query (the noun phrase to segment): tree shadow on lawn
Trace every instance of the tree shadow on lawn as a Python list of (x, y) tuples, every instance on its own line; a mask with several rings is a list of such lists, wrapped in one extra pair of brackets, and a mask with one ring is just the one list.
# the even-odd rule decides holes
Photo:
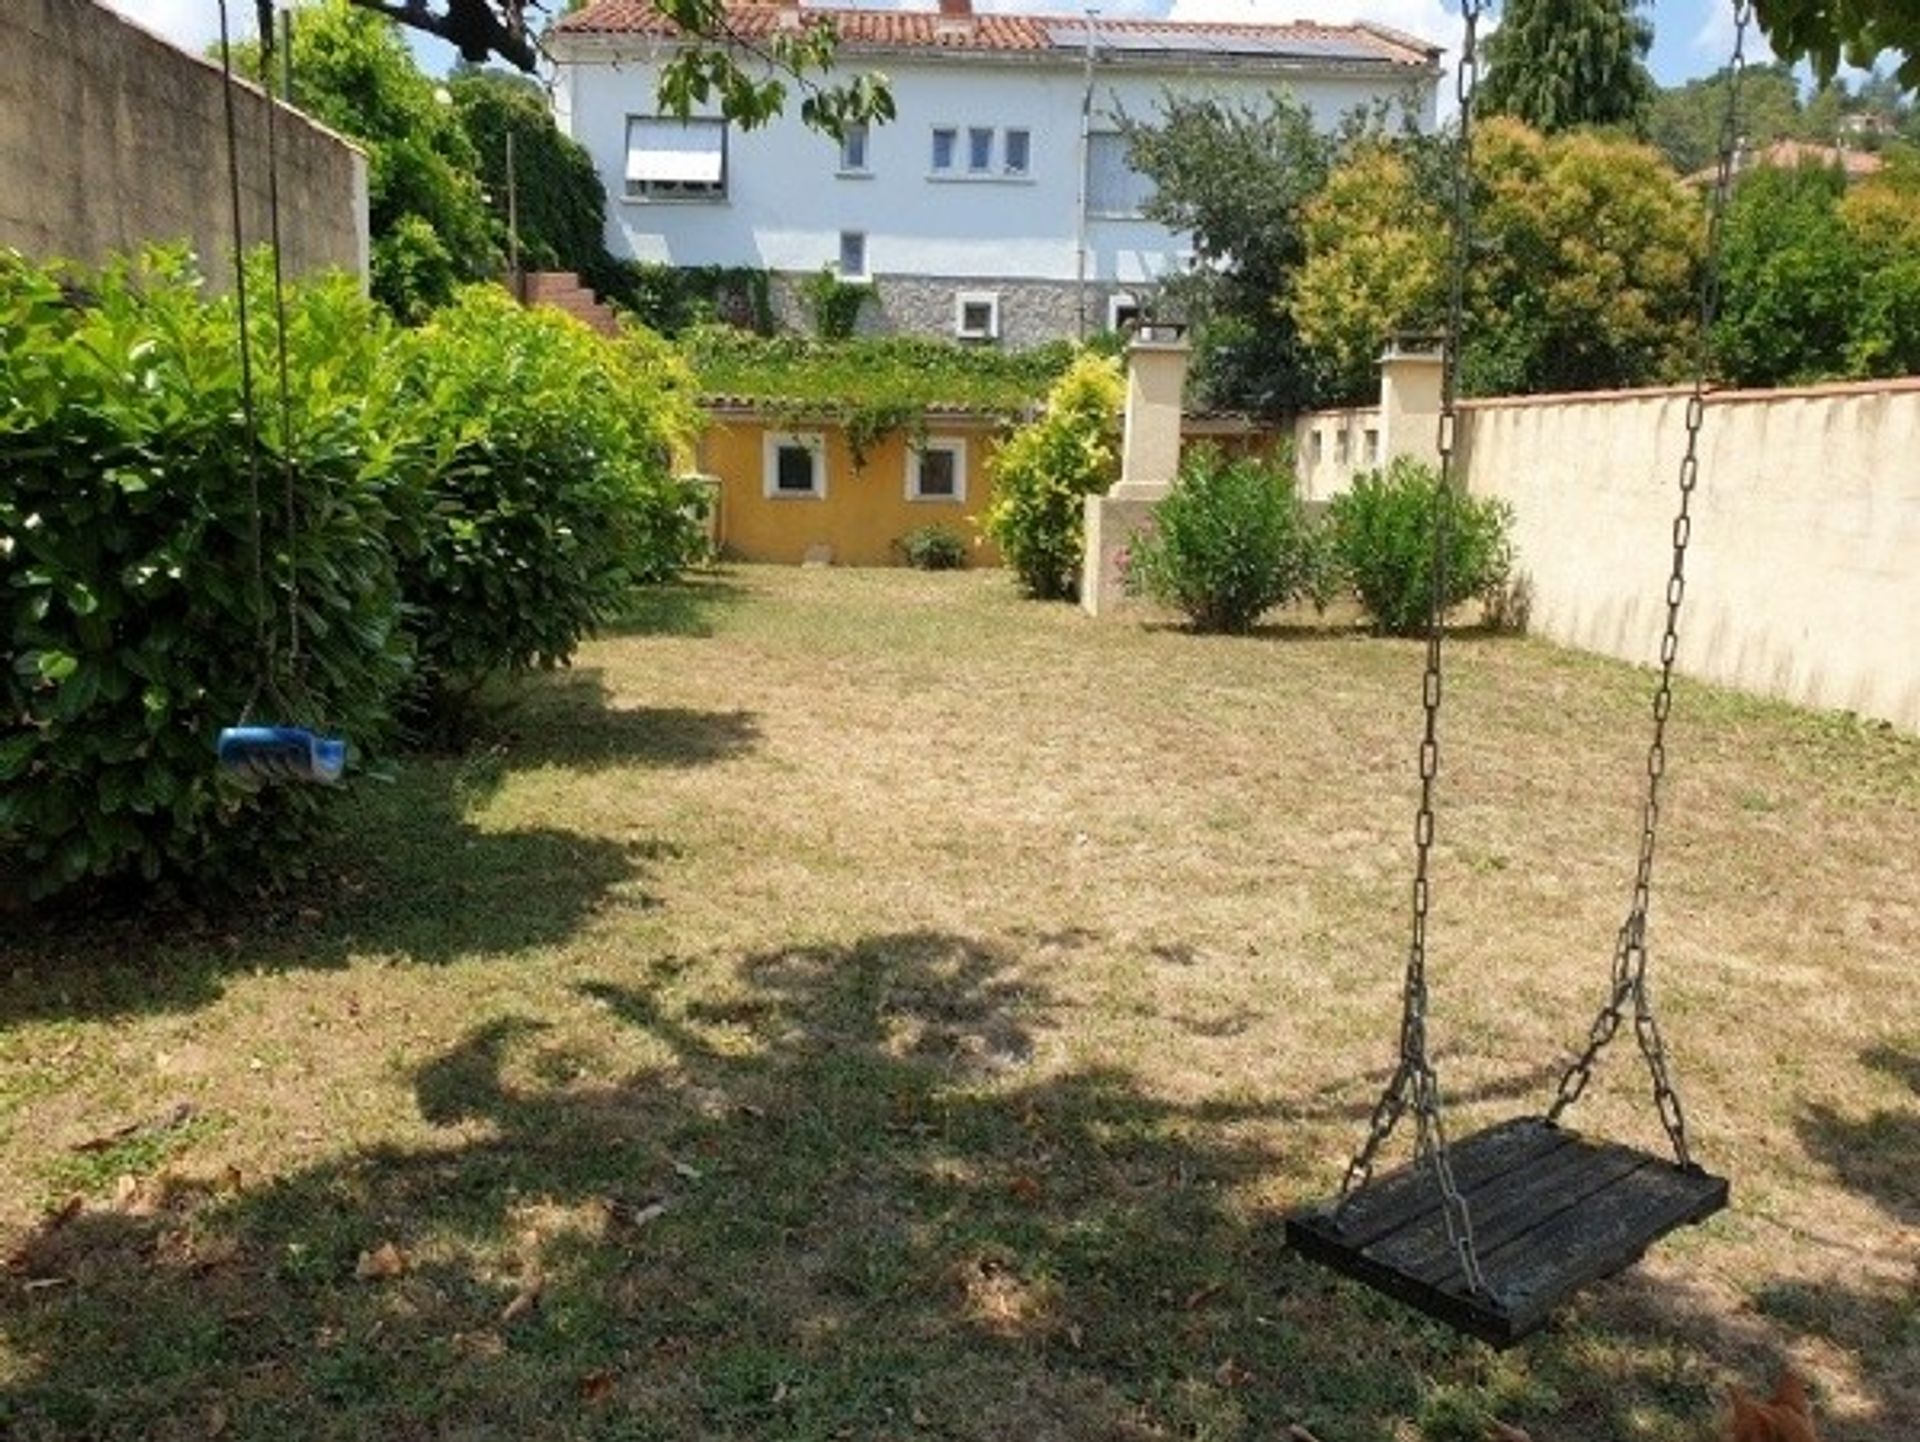
[(462, 757), (417, 755), (400, 762), (391, 782), (361, 777), (341, 800), (338, 826), (314, 848), (305, 883), (200, 913), (179, 908), (32, 919), (9, 938), (10, 965), (0, 977), (0, 1026), (31, 1019), (190, 1009), (217, 999), (230, 972), (334, 967), (365, 954), (424, 964), (519, 953), (564, 942), (606, 909), (644, 910), (658, 904), (644, 889), (649, 870), (678, 854), (671, 841), (657, 838), (617, 840), (546, 826), (497, 829), (484, 824), (484, 807), (516, 771), (547, 767), (579, 772), (614, 764), (665, 769), (714, 764), (750, 750), (759, 734), (750, 715), (669, 709), (607, 710), (596, 673), (532, 683), (522, 727)]
[(673, 581), (636, 589), (622, 615), (603, 630), (609, 636), (661, 636), (705, 638), (716, 634), (715, 621), (740, 605), (750, 592), (721, 569), (687, 574)]
[[(727, 969), (719, 996), (697, 994), (712, 976), (668, 959), (645, 976), (585, 984), (611, 1032), (632, 1027), (657, 1042), (663, 1060), (620, 1077), (583, 1078), (581, 1053), (539, 1016), (498, 1017), (414, 1074), (418, 1108), (440, 1134), (420, 1146), (381, 1145), (271, 1179), (171, 1181), (120, 1206), (48, 1221), (13, 1249), (0, 1307), (8, 1370), (0, 1387), (0, 1431), (13, 1438), (202, 1436), (1056, 1439), (1271, 1438), (1298, 1419), (1328, 1442), (1376, 1442), (1416, 1415), (1436, 1442), (1473, 1436), (1493, 1409), (1563, 1442), (1600, 1442), (1713, 1410), (1711, 1359), (1750, 1345), (1710, 1314), (1687, 1315), (1650, 1340), (1606, 1330), (1642, 1315), (1605, 1292), (1587, 1303), (1588, 1325), (1504, 1360), (1285, 1254), (1277, 1214), (1247, 1212), (1233, 1192), (1288, 1165), (1269, 1105), (1201, 1112), (1157, 1097), (1146, 1079), (1106, 1065), (1031, 1076), (1035, 1039), (1060, 1003), (1017, 977), (1004, 949), (962, 936), (914, 932), (752, 955)], [(1589, 1365), (1596, 1327), (1622, 1354), (1604, 1371)]]
[(1827, 1166), (1844, 1186), (1869, 1198), (1904, 1226), (1920, 1227), (1920, 1057), (1886, 1044), (1864, 1050), (1859, 1059), (1864, 1066), (1904, 1084), (1914, 1095), (1914, 1102), (1850, 1117), (1824, 1104), (1809, 1105), (1795, 1124), (1801, 1142), (1808, 1154)]

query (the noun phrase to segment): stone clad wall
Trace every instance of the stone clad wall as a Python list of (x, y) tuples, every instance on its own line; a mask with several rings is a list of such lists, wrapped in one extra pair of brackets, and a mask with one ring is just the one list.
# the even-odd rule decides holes
[[(201, 256), (210, 281), (217, 288), (230, 276), (232, 232), (221, 73), (217, 67), (170, 45), (91, 0), (6, 0), (4, 33), (0, 35), (0, 244), (41, 259), (63, 257), (91, 263), (153, 243), (188, 241)], [(284, 259), (292, 275), (333, 268), (368, 277), (367, 165), (360, 149), (296, 112), (283, 108), (277, 120)], [(236, 96), (242, 155), (243, 227), (250, 248), (268, 235), (264, 98), (249, 88)]]
[[(920, 335), (949, 339), (954, 337), (956, 295), (960, 292), (991, 292), (1000, 295), (1001, 336), (998, 344), (1005, 349), (1021, 349), (1056, 340), (1075, 338), (1078, 333), (1079, 297), (1076, 283), (1029, 280), (985, 281), (937, 277), (882, 275), (875, 280), (877, 298), (863, 306), (858, 329), (863, 335)], [(774, 277), (771, 299), (775, 317), (782, 326), (807, 334), (813, 330), (812, 318), (798, 287), (806, 277), (782, 274)], [(1106, 329), (1110, 296), (1134, 292), (1110, 283), (1088, 282), (1087, 291), (1088, 334)]]

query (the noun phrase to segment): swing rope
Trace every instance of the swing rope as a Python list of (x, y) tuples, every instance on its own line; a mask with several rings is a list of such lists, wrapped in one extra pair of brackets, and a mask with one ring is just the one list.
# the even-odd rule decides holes
[(293, 427), (280, 209), (276, 101), (271, 83), (274, 34), (272, 0), (255, 0), (261, 51), (261, 80), (264, 93), (269, 244), (279, 397), (279, 449), (286, 551), (286, 576), (282, 586), (287, 614), (287, 644), (284, 665), (275, 648), (266, 574), (262, 475), (263, 453), (252, 352), (238, 126), (228, 0), (219, 0), (220, 45), (241, 369), (242, 413), (247, 439), (247, 474), (259, 675), (240, 716), (244, 725), (263, 689), (285, 713), (294, 711), (279, 684), (284, 678), (290, 690), (300, 691), (301, 644), (298, 516), (292, 437)]
[[(1396, 1066), (1370, 1116), (1368, 1135), (1346, 1170), (1332, 1216), (1336, 1226), (1372, 1178), (1378, 1154), (1409, 1109), (1416, 1119), (1416, 1167), (1428, 1169), (1440, 1195), (1445, 1234), (1470, 1293), (1491, 1296), (1475, 1241), (1471, 1213), (1450, 1161), (1439, 1076), (1427, 1049), (1427, 949), (1435, 791), (1437, 782), (1447, 556), (1458, 472), (1457, 443), (1459, 364), (1472, 236), (1472, 124), (1478, 69), (1477, 31), (1486, 0), (1462, 0), (1463, 42), (1455, 80), (1460, 115), (1452, 155), (1452, 207), (1438, 443), (1440, 480), (1435, 503), (1432, 566), (1423, 686), (1424, 732), (1419, 751), (1420, 798), (1416, 818), (1412, 921)], [(1585, 1090), (1600, 1055), (1619, 1031), (1631, 1003), (1636, 1036), (1652, 1077), (1656, 1106), (1680, 1167), (1695, 1170), (1686, 1133), (1684, 1106), (1670, 1073), (1648, 982), (1647, 928), (1665, 751), (1694, 493), (1699, 473), (1699, 441), (1715, 358), (1713, 335), (1721, 298), (1721, 248), (1739, 146), (1739, 102), (1752, 0), (1736, 0), (1735, 34), (1702, 274), (1677, 514), (1672, 525), (1672, 565), (1669, 573), (1638, 858), (1629, 913), (1616, 939), (1609, 996), (1588, 1033), (1587, 1046), (1563, 1074), (1545, 1121), (1554, 1124)]]
[(1640, 845), (1630, 908), (1617, 937), (1609, 995), (1591, 1027), (1585, 1049), (1563, 1074), (1546, 1119), (1555, 1123), (1584, 1093), (1597, 1060), (1619, 1031), (1628, 1001), (1632, 1002), (1636, 1037), (1650, 1073), (1657, 1110), (1679, 1164), (1692, 1166), (1683, 1103), (1672, 1081), (1648, 983), (1647, 931), (1662, 780), (1666, 765), (1665, 732), (1670, 713), (1680, 611), (1686, 588), (1686, 556), (1691, 530), (1691, 503), (1698, 479), (1700, 436), (1715, 359), (1713, 334), (1720, 310), (1722, 238), (1739, 148), (1739, 92), (1746, 67), (1745, 38), (1752, 16), (1751, 0), (1736, 0), (1734, 42), (1708, 226), (1694, 350), (1694, 376), (1685, 416), (1686, 444), (1679, 474), (1679, 507), (1672, 526), (1672, 561), (1665, 594), (1665, 621), (1660, 647), (1660, 668), (1652, 702), (1653, 732), (1648, 752)]
[(1471, 236), (1471, 158), (1473, 106), (1478, 79), (1478, 27), (1484, 0), (1463, 0), (1463, 41), (1455, 79), (1460, 118), (1453, 148), (1447, 323), (1442, 348), (1441, 410), (1438, 425), (1440, 480), (1436, 496), (1423, 691), (1424, 731), (1419, 750), (1420, 797), (1416, 815), (1412, 926), (1404, 982), (1397, 1066), (1372, 1113), (1368, 1138), (1347, 1167), (1335, 1213), (1336, 1221), (1372, 1176), (1377, 1156), (1410, 1106), (1416, 1121), (1416, 1161), (1431, 1168), (1441, 1194), (1447, 1237), (1472, 1292), (1488, 1291), (1476, 1249), (1469, 1206), (1455, 1181), (1449, 1155), (1440, 1080), (1427, 1050), (1428, 983), (1426, 970), (1432, 848), (1435, 834), (1434, 800), (1440, 762), (1439, 727), (1448, 549), (1452, 518), (1460, 347)]
[(271, 688), (274, 662), (265, 571), (260, 443), (252, 364), (237, 115), (227, 0), (219, 0), (219, 31), (233, 249), (233, 258), (240, 356), (242, 416), (246, 439), (246, 454), (250, 509), (249, 541), (252, 562), (256, 642), (259, 670), (251, 693), (240, 714), (243, 725), (248, 720), (263, 683)]

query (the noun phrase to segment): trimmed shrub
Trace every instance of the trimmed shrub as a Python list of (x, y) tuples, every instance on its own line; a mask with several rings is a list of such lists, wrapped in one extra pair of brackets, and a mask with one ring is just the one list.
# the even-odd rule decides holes
[(565, 665), (581, 639), (617, 613), (635, 581), (664, 579), (694, 554), (703, 540), (693, 489), (670, 478), (671, 456), (696, 425), (691, 379), (658, 338), (637, 330), (612, 343), (555, 310), (522, 308), (496, 287), (470, 287), (428, 324), (400, 338), (391, 375), (395, 431), (427, 441), (415, 461), (418, 477), (413, 544), (401, 561), (401, 582), (418, 656), (421, 705), (435, 724), (457, 721), (464, 702), (491, 674)]
[(1153, 526), (1136, 538), (1127, 560), (1127, 589), (1184, 612), (1197, 630), (1244, 634), (1271, 607), (1302, 599), (1326, 600), (1327, 569), (1320, 531), (1311, 523), (1297, 494), (1291, 465), (1254, 458), (1228, 459), (1209, 446), (1187, 455), (1178, 485), (1155, 508)]
[[(1415, 635), (1425, 630), (1431, 601), (1435, 515), (1440, 492), (1440, 477), (1433, 467), (1402, 456), (1383, 469), (1356, 476), (1351, 489), (1331, 502), (1328, 514), (1335, 559), (1379, 630), (1396, 635)], [(1511, 508), (1495, 498), (1476, 499), (1456, 493), (1451, 500), (1444, 609), (1449, 611), (1474, 596), (1495, 602), (1504, 591), (1512, 569)]]
[(909, 531), (898, 543), (909, 566), (924, 570), (961, 569), (966, 562), (966, 544), (964, 538), (948, 528), (937, 525), (925, 525)]
[[(206, 301), (184, 254), (155, 252), (143, 261), (86, 277), (0, 254), (0, 623), (10, 663), (0, 675), (0, 869), (24, 875), (30, 897), (45, 897), (87, 881), (181, 879), (218, 886), (284, 870), (313, 832), (332, 793), (293, 785), (248, 791), (217, 773), (214, 748), (218, 729), (243, 717), (325, 726), (364, 751), (384, 737), (406, 667), (389, 534), (397, 477), (391, 448), (365, 445), (366, 384), (391, 336), (378, 311), (344, 279), (300, 288), (289, 296), (291, 475), (282, 470), (272, 306), (254, 310), (260, 432), (268, 448), (255, 493), (242, 412), (235, 310), (230, 300)], [(304, 652), (299, 666), (270, 664), (261, 642), (284, 658), (290, 578), (296, 566)], [(291, 548), (283, 507), (290, 487), (298, 540)]]
[(994, 457), (990, 471), (993, 493), (982, 523), (1027, 593), (1036, 599), (1071, 599), (1077, 594), (1083, 552), (1084, 496), (1105, 493), (1119, 476), (1120, 426), (1125, 392), (1120, 366), (1115, 359), (1091, 353), (1080, 356), (1051, 388), (1042, 416), (1014, 432)]

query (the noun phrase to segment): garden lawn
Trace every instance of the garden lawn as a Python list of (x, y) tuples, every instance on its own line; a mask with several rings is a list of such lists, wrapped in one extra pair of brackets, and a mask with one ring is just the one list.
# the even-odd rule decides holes
[[(1282, 1214), (1334, 1184), (1390, 1065), (1407, 922), (1421, 648), (1324, 628), (1208, 640), (1016, 600), (1004, 575), (746, 569), (660, 592), (569, 672), (537, 680), (494, 738), (468, 759), (409, 761), (393, 781), (355, 780), (344, 827), (298, 896), (217, 914), (9, 925), (0, 992), (0, 1435), (37, 1437), (1275, 1439), (1297, 1421), (1328, 1442), (1476, 1438), (1495, 1415), (1553, 1442), (1704, 1438), (1728, 1379), (1764, 1384), (1784, 1358), (1811, 1375), (1827, 1439), (1896, 1442), (1920, 1436), (1920, 894), (1920, 745), (1871, 727), (1686, 685), (1678, 698), (1653, 935), (1662, 1013), (1701, 1159), (1734, 1177), (1734, 1208), (1587, 1295), (1555, 1330), (1504, 1356), (1453, 1336), (1285, 1253)], [(1637, 841), (1648, 676), (1524, 639), (1463, 637), (1450, 647), (1433, 941), (1434, 1043), (1460, 1131), (1541, 1102), (1600, 1001)], [(1623, 1036), (1574, 1120), (1648, 1144), (1658, 1136), (1639, 1059)]]

